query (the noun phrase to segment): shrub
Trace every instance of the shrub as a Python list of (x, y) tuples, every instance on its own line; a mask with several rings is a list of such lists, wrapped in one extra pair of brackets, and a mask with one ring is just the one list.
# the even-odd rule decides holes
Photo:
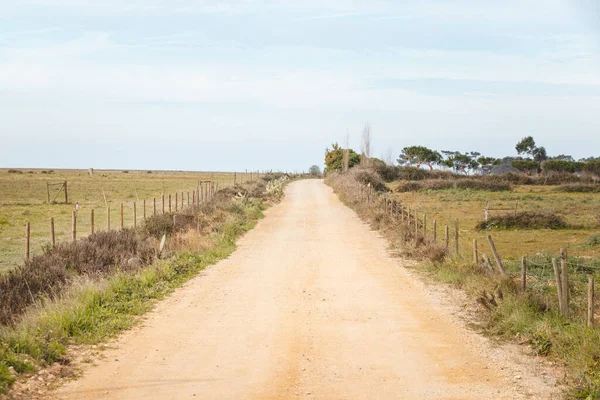
[(559, 172), (572, 173), (584, 171), (583, 170), (585, 164), (581, 162), (572, 161), (564, 160), (547, 160), (541, 163), (543, 172), (548, 172), (552, 171)]
[(392, 182), (398, 178), (398, 167), (388, 165), (384, 163), (377, 163), (374, 167), (375, 172), (386, 182)]
[(23, 172), (23, 171), (15, 169), (10, 169), (6, 172), (14, 174), (22, 174)]
[(413, 181), (407, 181), (405, 182), (401, 182), (399, 186), (396, 187), (395, 191), (399, 193), (408, 192), (414, 192), (422, 190), (424, 186), (421, 182)]
[(412, 181), (429, 179), (431, 177), (431, 173), (421, 168), (414, 167), (408, 166), (403, 167), (397, 167), (397, 179), (401, 180)]
[(470, 189), (474, 190), (495, 191), (506, 191), (511, 190), (511, 185), (506, 182), (489, 180), (471, 179), (448, 180), (436, 179), (431, 180), (426, 180), (415, 182), (404, 182), (399, 185), (396, 190), (398, 192), (423, 191), (428, 190), (442, 190), (451, 189), (466, 190)]
[(266, 182), (270, 182), (279, 179), (285, 175), (284, 173), (278, 172), (273, 173), (273, 171), (262, 176), (261, 179), (265, 181)]
[(159, 239), (164, 235), (169, 235), (173, 233), (174, 229), (174, 225), (173, 218), (172, 214), (167, 213), (165, 214), (159, 214), (148, 217), (143, 225), (143, 229), (146, 235)]
[(353, 169), (352, 171), (355, 179), (359, 182), (365, 185), (369, 185), (370, 184), (373, 189), (377, 191), (383, 191), (385, 192), (389, 191), (384, 182), (381, 178), (375, 171), (368, 169)]
[(44, 297), (54, 298), (62, 292), (72, 277), (79, 275), (104, 275), (118, 270), (131, 269), (126, 262), (131, 258), (138, 258), (141, 265), (149, 264), (154, 258), (154, 247), (147, 241), (142, 238), (132, 229), (125, 229), (120, 231), (99, 232), (79, 241), (58, 244), (54, 249), (47, 248), (43, 254), (36, 256), (30, 261), (20, 267), (0, 276), (0, 324), (11, 324), (31, 304)]
[(596, 193), (600, 192), (600, 185), (596, 185), (580, 183), (572, 183), (560, 185), (557, 189), (557, 191), (574, 193), (578, 192), (583, 193)]
[(527, 229), (563, 229), (567, 227), (567, 225), (563, 218), (555, 214), (551, 213), (523, 212), (518, 213), (490, 217), (487, 221), (482, 221), (477, 224), (476, 229), (480, 230), (493, 229), (510, 229), (514, 228)]
[(469, 189), (491, 191), (510, 191), (512, 188), (510, 184), (506, 182), (487, 180), (465, 179), (463, 180), (456, 181), (455, 185), (457, 189)]

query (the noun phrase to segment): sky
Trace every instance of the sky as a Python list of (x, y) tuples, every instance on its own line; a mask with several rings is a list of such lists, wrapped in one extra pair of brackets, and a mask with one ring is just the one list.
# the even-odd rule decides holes
[(322, 165), (325, 148), (335, 142), (359, 149), (360, 134), (366, 122), (372, 127), (373, 155), (398, 154), (404, 146), (423, 145), (440, 150), (476, 151), (498, 157), (515, 154), (514, 144), (530, 134), (552, 154), (566, 153), (577, 158), (600, 155), (600, 3), (596, 0), (426, 0), (416, 1), (320, 0), (286, 1), (234, 0), (211, 1), (195, 0), (0, 0), (0, 167), (25, 167), (196, 170), (307, 170), (311, 164)]

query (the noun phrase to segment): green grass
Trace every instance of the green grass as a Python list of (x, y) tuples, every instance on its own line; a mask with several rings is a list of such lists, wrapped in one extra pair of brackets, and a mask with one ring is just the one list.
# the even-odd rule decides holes
[(254, 227), (258, 219), (262, 217), (262, 203), (252, 202), (242, 207), (237, 207), (237, 212), (229, 214), (227, 218), (211, 235), (212, 246), (201, 253), (181, 252), (170, 259), (160, 261), (134, 274), (120, 273), (101, 280), (80, 280), (58, 301), (42, 302), (28, 312), (19, 324), (10, 328), (6, 327), (0, 328), (0, 393), (5, 392), (14, 380), (7, 371), (12, 366), (17, 373), (28, 373), (36, 368), (65, 360), (67, 356), (66, 349), (69, 344), (78, 343), (93, 344), (109, 338), (130, 327), (137, 321), (137, 317), (151, 309), (157, 300), (162, 299), (206, 267), (227, 257), (236, 249), (235, 241), (240, 235)]
[[(482, 292), (494, 293), (499, 287), (503, 294), (502, 300), (497, 300), (498, 305), (483, 313), (480, 328), (487, 334), (511, 340), (527, 341), (535, 354), (548, 357), (564, 365), (567, 371), (568, 397), (576, 399), (600, 399), (600, 328), (589, 329), (585, 324), (582, 311), (576, 303), (572, 305), (573, 318), (568, 319), (558, 313), (555, 302), (556, 292), (553, 287), (546, 286), (545, 290), (529, 289), (526, 293), (521, 293), (515, 280), (483, 275), (480, 269), (456, 259), (450, 259), (441, 264), (423, 263), (414, 268), (425, 272), (436, 281), (462, 289), (473, 299), (482, 296)], [(574, 283), (573, 294), (585, 290), (585, 286)]]
[[(50, 242), (49, 221), (52, 216), (55, 220), (56, 241), (70, 240), (71, 231), (71, 216), (75, 202), (79, 201), (80, 209), (77, 224), (78, 238), (85, 237), (90, 231), (90, 210), (94, 209), (96, 230), (105, 230), (107, 217), (106, 204), (110, 207), (111, 229), (119, 228), (119, 205), (124, 202), (124, 212), (125, 226), (133, 226), (133, 202), (137, 201), (137, 215), (138, 223), (142, 221), (143, 215), (142, 201), (146, 199), (147, 215), (152, 214), (152, 199), (157, 198), (157, 212), (161, 211), (161, 194), (171, 195), (174, 203), (174, 194), (183, 192), (187, 205), (187, 192), (195, 189), (198, 182), (211, 180), (219, 183), (219, 187), (231, 186), (233, 179), (233, 173), (217, 172), (206, 172), (146, 171), (130, 171), (126, 173), (119, 171), (96, 170), (93, 176), (89, 176), (87, 170), (58, 170), (53, 174), (42, 174), (41, 170), (25, 169), (23, 174), (8, 173), (6, 169), (0, 169), (0, 271), (15, 267), (23, 261), (25, 245), (25, 223), (31, 222), (31, 254), (41, 254), (43, 245)], [(46, 182), (60, 182), (68, 180), (69, 204), (47, 204)], [(238, 173), (236, 177), (237, 183), (251, 179), (249, 173)], [(56, 201), (64, 201), (64, 195), (60, 194)], [(30, 175), (27, 171), (36, 172)]]

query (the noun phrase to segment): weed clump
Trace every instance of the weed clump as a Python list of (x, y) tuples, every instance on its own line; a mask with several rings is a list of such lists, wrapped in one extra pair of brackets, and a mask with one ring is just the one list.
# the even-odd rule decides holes
[(482, 221), (477, 224), (476, 229), (480, 230), (501, 229), (563, 229), (567, 227), (567, 225), (563, 218), (553, 213), (542, 213), (525, 211), (514, 214), (500, 215), (491, 217), (486, 221)]

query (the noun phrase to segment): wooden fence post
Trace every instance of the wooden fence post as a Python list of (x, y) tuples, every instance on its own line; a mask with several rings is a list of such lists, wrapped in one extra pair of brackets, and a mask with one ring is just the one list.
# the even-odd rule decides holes
[(459, 255), (459, 222), (457, 217), (455, 220), (455, 233), (454, 237), (455, 241), (455, 251), (456, 255)]
[(156, 216), (156, 199), (154, 196), (153, 201), (153, 216)]
[(477, 240), (475, 239), (473, 239), (473, 261), (475, 266), (477, 266), (479, 264), (479, 260), (477, 244)]
[(179, 211), (178, 210), (178, 192), (176, 192), (175, 195), (175, 212)]
[(526, 291), (527, 281), (527, 269), (526, 258), (524, 255), (521, 260), (521, 288), (524, 293)]
[(76, 219), (77, 221), (76, 211), (72, 211), (72, 241), (76, 241)]
[(552, 258), (552, 263), (554, 271), (555, 277), (555, 281), (557, 289), (557, 292), (559, 307), (560, 312), (563, 313), (564, 308), (563, 304), (562, 285), (561, 273), (559, 268), (558, 265), (556, 258)]
[(565, 250), (561, 248), (560, 250), (561, 262), (561, 269), (562, 289), (563, 301), (564, 313), (568, 318), (570, 313), (569, 306), (569, 294), (568, 275)]
[(147, 200), (143, 199), (143, 220), (145, 223), (146, 219), (146, 201)]
[(172, 209), (171, 194), (169, 194), (168, 197), (168, 212), (171, 213)]
[(190, 195), (188, 190), (187, 195), (187, 204), (189, 208), (190, 205)]
[(447, 225), (445, 225), (445, 247), (448, 252), (449, 246), (449, 226)]
[(110, 207), (107, 207), (107, 231), (110, 231)]
[(68, 204), (68, 200), (67, 185), (67, 180), (65, 180), (64, 183), (64, 188), (65, 200), (65, 204)]
[(195, 206), (196, 202), (196, 191), (195, 189), (192, 193), (192, 202)]
[(416, 210), (415, 210), (414, 214), (415, 232), (415, 242), (417, 242), (419, 233), (418, 220), (418, 216)]
[(91, 209), (90, 212), (90, 234), (93, 235), (94, 233), (94, 209)]
[(49, 184), (50, 183), (46, 182), (47, 190), (47, 203), (50, 203), (50, 197)]
[(25, 237), (26, 235), (25, 254), (25, 261), (28, 262), (29, 262), (30, 258), (30, 222), (27, 222), (26, 225), (26, 230)]
[(134, 230), (137, 226), (137, 215), (136, 202), (133, 202), (133, 224)]
[(424, 214), (423, 219), (423, 237), (426, 238), (427, 224), (427, 216), (428, 215)]
[(434, 220), (433, 225), (433, 242), (436, 242), (437, 238), (437, 220)]
[(124, 218), (123, 203), (120, 203), (120, 229), (123, 230), (124, 228)]
[(162, 213), (164, 216), (165, 212), (165, 198), (164, 194), (161, 195), (162, 205)]
[(595, 295), (594, 290), (594, 278), (592, 274), (588, 275), (588, 304), (587, 327), (592, 328), (594, 324), (594, 299)]
[(181, 208), (183, 211), (184, 205), (184, 193), (182, 190), (181, 195)]
[(54, 249), (55, 247), (55, 234), (54, 223), (54, 219), (52, 216), (50, 219), (50, 232), (51, 244), (51, 248)]
[(234, 180), (233, 178), (234, 182), (234, 187), (236, 184), (237, 175), (235, 171), (234, 174)]
[(493, 254), (495, 260), (499, 271), (502, 275), (506, 275), (506, 272), (504, 268), (500, 257), (497, 251), (491, 235), (488, 235), (488, 241)]

